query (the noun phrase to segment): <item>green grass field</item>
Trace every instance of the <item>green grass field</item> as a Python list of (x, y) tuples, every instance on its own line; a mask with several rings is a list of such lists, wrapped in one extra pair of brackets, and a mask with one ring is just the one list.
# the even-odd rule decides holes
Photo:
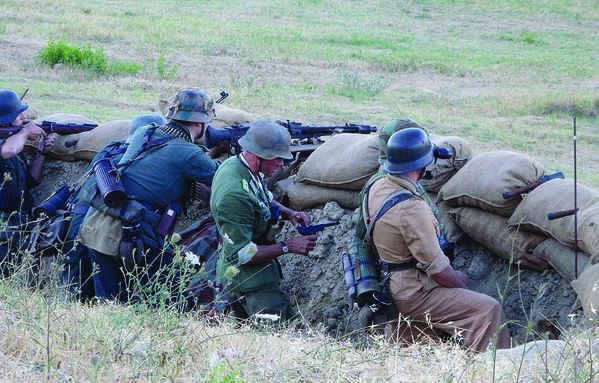
[[(599, 2), (595, 0), (544, 0), (531, 2), (508, 0), (323, 1), (319, 0), (271, 1), (143, 1), (3, 0), (0, 4), (0, 87), (28, 93), (25, 100), (42, 113), (64, 112), (85, 114), (100, 123), (158, 111), (158, 99), (185, 87), (200, 87), (215, 95), (222, 90), (232, 93), (226, 105), (248, 111), (257, 117), (285, 118), (306, 123), (365, 123), (380, 127), (399, 116), (413, 118), (434, 134), (461, 136), (477, 151), (512, 150), (531, 155), (550, 171), (560, 171), (573, 178), (572, 117), (577, 117), (577, 181), (599, 189)], [(290, 338), (224, 326), (209, 327), (192, 317), (127, 309), (116, 306), (86, 307), (58, 300), (52, 293), (22, 291), (7, 282), (0, 282), (0, 374), (9, 381), (136, 381), (285, 382), (332, 381), (447, 382), (516, 381), (519, 377), (532, 382), (590, 382), (597, 378), (592, 366), (580, 365), (580, 354), (565, 353), (553, 360), (528, 360), (526, 368), (476, 359), (453, 347), (400, 349), (377, 342), (365, 352), (348, 343), (330, 341), (315, 331), (306, 338), (291, 331)], [(103, 52), (114, 69), (102, 74), (80, 65), (46, 65), (37, 56), (47, 46), (56, 41)], [(569, 351), (597, 336), (583, 332), (569, 336)]]

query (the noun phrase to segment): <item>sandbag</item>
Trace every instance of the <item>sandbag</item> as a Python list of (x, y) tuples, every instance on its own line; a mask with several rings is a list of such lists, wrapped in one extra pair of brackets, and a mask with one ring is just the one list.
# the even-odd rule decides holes
[(599, 322), (599, 264), (594, 264), (586, 269), (578, 278), (570, 283), (576, 292), (581, 302), (585, 316), (595, 323)]
[(298, 182), (294, 182), (285, 189), (285, 195), (288, 199), (293, 210), (302, 210), (309, 209), (326, 204), (327, 202), (336, 201), (343, 209), (354, 210), (359, 206), (359, 191), (336, 189)]
[(516, 229), (507, 225), (507, 218), (500, 215), (485, 211), (481, 209), (469, 207), (453, 208), (448, 212), (454, 216), (458, 225), (466, 234), (501, 258), (509, 261), (513, 253), (513, 262), (530, 269), (540, 271), (544, 270), (549, 266), (548, 262), (532, 254), (533, 250), (543, 241), (548, 238), (543, 236)]
[(575, 255), (575, 251), (569, 247), (552, 238), (548, 238), (537, 246), (533, 251), (533, 255), (537, 256), (548, 261), (552, 268), (556, 270), (561, 276), (569, 282), (571, 282), (576, 278), (575, 261), (575, 257), (578, 257), (577, 264), (578, 276), (590, 265), (590, 259), (589, 255), (583, 252), (579, 251)]
[(429, 192), (439, 192), (442, 186), (464, 166), (473, 156), (473, 152), (470, 144), (465, 140), (461, 138), (452, 136), (435, 136), (437, 135), (429, 135), (432, 142), (439, 147), (445, 148), (451, 151), (452, 155), (451, 159), (435, 159), (434, 163), (427, 168), (432, 174), (433, 178), (429, 180), (419, 180), (420, 184)]
[[(572, 180), (556, 179), (542, 184), (527, 194), (509, 219), (508, 224), (515, 226), (519, 225), (524, 230), (549, 236), (568, 246), (572, 247), (576, 245), (574, 235), (574, 215), (567, 216), (552, 220), (547, 220), (547, 213), (571, 209), (574, 204), (574, 184)], [(578, 183), (577, 187), (578, 225), (578, 248), (591, 256), (591, 262), (596, 264), (599, 257), (599, 192)]]
[[(79, 134), (59, 135), (57, 139), (54, 147), (47, 155), (48, 158), (71, 162), (79, 160), (75, 154), (75, 145), (68, 146), (68, 143), (75, 138), (84, 133), (77, 133)], [(86, 116), (77, 114), (63, 113), (54, 113), (49, 115), (35, 119), (33, 122), (40, 124), (45, 120), (62, 123), (93, 124), (98, 124)], [(35, 148), (37, 151), (37, 143), (28, 142), (27, 146)]]
[(127, 119), (111, 121), (101, 124), (93, 130), (75, 135), (70, 139), (78, 139), (77, 143), (73, 152), (74, 156), (79, 160), (92, 161), (98, 152), (108, 144), (114, 141), (124, 140), (128, 137), (129, 128), (131, 120)]
[(454, 215), (448, 213), (452, 208), (448, 206), (445, 201), (440, 201), (435, 203), (438, 210), (437, 219), (438, 217), (439, 222), (443, 227), (444, 232), (446, 236), (449, 241), (457, 243), (464, 237), (464, 233), (457, 223)]
[(318, 147), (304, 162), (297, 173), (296, 182), (321, 186), (328, 188), (355, 191), (360, 191), (369, 179), (378, 171), (379, 141), (377, 135), (368, 135), (349, 133), (341, 133), (334, 135)]
[(439, 198), (447, 202), (450, 207), (474, 207), (507, 217), (511, 216), (521, 199), (516, 197), (505, 201), (501, 193), (524, 186), (537, 180), (545, 174), (544, 167), (528, 155), (507, 151), (494, 151), (481, 154), (474, 157), (463, 166), (439, 191)]

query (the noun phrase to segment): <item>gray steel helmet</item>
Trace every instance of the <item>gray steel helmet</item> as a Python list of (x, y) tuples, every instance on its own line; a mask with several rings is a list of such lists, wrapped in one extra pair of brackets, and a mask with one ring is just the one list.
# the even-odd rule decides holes
[(434, 158), (435, 145), (432, 144), (426, 132), (418, 128), (407, 128), (398, 131), (390, 136), (387, 147), (387, 158), (384, 164), (384, 170), (393, 175), (409, 172), (424, 168), (430, 164)]
[(19, 97), (14, 91), (6, 89), (0, 89), (0, 125), (4, 125), (12, 122), (23, 112), (28, 109), (28, 104), (22, 102)]
[(252, 123), (250, 127), (246, 133), (238, 142), (241, 148), (257, 156), (266, 160), (270, 160), (275, 158), (292, 159), (294, 155), (290, 154), (291, 136), (287, 129), (271, 120), (259, 120)]
[(193, 88), (180, 90), (175, 96), (172, 104), (170, 107), (166, 118), (181, 121), (210, 123), (215, 117), (214, 103), (212, 98), (202, 90)]

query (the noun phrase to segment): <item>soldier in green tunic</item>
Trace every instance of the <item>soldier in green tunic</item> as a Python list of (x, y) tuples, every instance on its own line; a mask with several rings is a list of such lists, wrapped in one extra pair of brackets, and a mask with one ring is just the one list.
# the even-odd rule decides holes
[(243, 151), (238, 155), (227, 159), (218, 169), (213, 181), (210, 205), (221, 237), (217, 267), (217, 279), (226, 284), (231, 306), (235, 316), (242, 319), (258, 314), (271, 314), (273, 319), (278, 323), (291, 319), (295, 314), (288, 295), (280, 289), (281, 271), (277, 258), (286, 253), (306, 255), (315, 247), (316, 235), (299, 236), (283, 242), (275, 243), (267, 238), (267, 234), (274, 220), (278, 218), (286, 219), (296, 226), (301, 223), (309, 224), (310, 219), (307, 213), (295, 211), (285, 207), (273, 200), (272, 193), (267, 189), (263, 178), (271, 176), (283, 164), (283, 160), (293, 158), (289, 150), (291, 141), (290, 133), (283, 127), (271, 120), (261, 120), (253, 123), (246, 134), (238, 141)]

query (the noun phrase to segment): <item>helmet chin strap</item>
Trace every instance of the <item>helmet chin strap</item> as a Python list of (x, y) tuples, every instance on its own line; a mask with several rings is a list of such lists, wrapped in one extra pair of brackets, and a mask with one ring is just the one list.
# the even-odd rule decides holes
[(427, 168), (422, 168), (420, 172), (419, 180), (420, 179), (429, 180), (433, 178), (432, 172), (428, 170), (425, 169)]

